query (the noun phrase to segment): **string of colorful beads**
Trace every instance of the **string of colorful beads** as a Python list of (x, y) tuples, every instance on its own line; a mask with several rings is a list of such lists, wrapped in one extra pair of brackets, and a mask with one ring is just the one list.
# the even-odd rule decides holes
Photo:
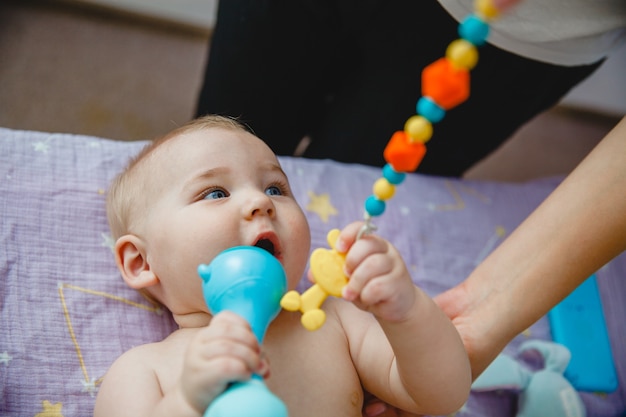
[(426, 143), (433, 135), (433, 124), (440, 122), (445, 116), (446, 112), (468, 99), (470, 91), (470, 70), (474, 68), (478, 61), (478, 48), (485, 43), (490, 31), (488, 22), (498, 16), (500, 12), (491, 0), (475, 0), (473, 13), (463, 20), (458, 27), (459, 38), (451, 42), (446, 50), (445, 55), (422, 70), (422, 96), (416, 104), (416, 115), (410, 117), (405, 123), (403, 131), (398, 131), (393, 134), (384, 151), (384, 158), (387, 163), (382, 170), (382, 176), (373, 184), (373, 193), (365, 200), (365, 224), (359, 235), (375, 230), (375, 226), (371, 223), (371, 218), (382, 215), (386, 208), (386, 201), (392, 198), (395, 192), (395, 187), (404, 181), (406, 172), (412, 172), (416, 170), (426, 153)]

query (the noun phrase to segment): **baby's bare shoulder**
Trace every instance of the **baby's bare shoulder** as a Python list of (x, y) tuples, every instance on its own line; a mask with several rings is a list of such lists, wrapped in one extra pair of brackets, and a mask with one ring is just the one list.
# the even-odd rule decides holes
[(165, 339), (161, 341), (137, 346), (132, 348), (121, 355), (113, 364), (107, 373), (106, 377), (119, 372), (126, 374), (135, 374), (148, 373), (158, 377), (171, 373), (171, 369), (182, 365), (181, 359), (193, 333), (179, 330), (170, 335)]
[(98, 396), (96, 400), (95, 415), (120, 415), (117, 408), (122, 404), (129, 404), (137, 401), (137, 398), (141, 398), (143, 402), (155, 404), (171, 386), (178, 376), (182, 365), (183, 350), (185, 345), (184, 340), (188, 339), (188, 335), (177, 331), (162, 341), (134, 347), (124, 353), (114, 362), (105, 375), (99, 389)]

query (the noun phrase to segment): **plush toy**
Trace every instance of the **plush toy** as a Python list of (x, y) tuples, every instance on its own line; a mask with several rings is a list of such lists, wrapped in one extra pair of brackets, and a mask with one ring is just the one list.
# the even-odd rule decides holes
[(535, 355), (543, 359), (544, 367), (538, 371), (534, 371), (524, 366), (518, 361), (505, 354), (500, 354), (494, 361), (475, 381), (472, 386), (472, 391), (482, 391), (509, 390), (519, 392), (517, 417), (586, 417), (586, 411), (583, 403), (577, 392), (563, 375), (571, 356), (569, 350), (563, 345), (551, 342), (538, 340), (524, 342), (518, 349), (518, 355), (522, 357), (531, 357)]

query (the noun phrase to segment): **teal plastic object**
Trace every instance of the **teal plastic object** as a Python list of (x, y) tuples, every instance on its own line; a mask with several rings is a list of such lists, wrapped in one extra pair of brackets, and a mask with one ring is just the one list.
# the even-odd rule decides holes
[(477, 46), (481, 46), (485, 43), (490, 31), (490, 28), (488, 24), (476, 15), (470, 15), (461, 22), (458, 29), (459, 35), (464, 39)]
[[(203, 281), (203, 295), (212, 315), (227, 310), (240, 315), (250, 323), (252, 330), (261, 344), (270, 323), (280, 312), (280, 300), (286, 291), (287, 283), (285, 272), (279, 261), (267, 251), (253, 246), (238, 246), (223, 251), (209, 265), (203, 264), (199, 265), (198, 272)], [(212, 402), (205, 412), (204, 417), (283, 417), (288, 415), (286, 405), (266, 387), (261, 376), (254, 374), (251, 380), (233, 384)]]
[(613, 359), (609, 336), (604, 314), (596, 276), (592, 275), (569, 295), (549, 312), (548, 316), (554, 341), (564, 345), (571, 351), (571, 360), (565, 371), (565, 376), (577, 390), (592, 392), (614, 392), (618, 386), (617, 373)]

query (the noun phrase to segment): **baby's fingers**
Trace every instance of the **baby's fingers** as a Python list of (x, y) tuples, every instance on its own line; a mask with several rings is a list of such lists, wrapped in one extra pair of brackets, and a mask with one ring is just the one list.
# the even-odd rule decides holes
[(345, 227), (341, 231), (335, 243), (335, 249), (340, 253), (346, 253), (356, 241), (359, 232), (363, 226), (363, 222), (354, 222)]
[(392, 269), (393, 265), (387, 253), (389, 248), (385, 241), (375, 236), (364, 236), (356, 242), (350, 249), (346, 257), (345, 268), (345, 273), (349, 277), (349, 281), (344, 291), (345, 298), (349, 300), (354, 300), (356, 296), (360, 294), (365, 286), (374, 278), (383, 276), (389, 273)]
[(194, 336), (190, 343), (185, 356), (181, 384), (182, 391), (188, 401), (195, 409), (200, 410), (205, 408), (215, 396), (219, 395), (231, 382), (248, 380), (253, 374), (268, 375), (268, 362), (262, 359), (259, 345), (248, 323), (242, 318), (232, 313), (224, 312), (214, 316), (208, 326), (199, 330)]
[(393, 264), (388, 256), (382, 253), (373, 253), (360, 260), (353, 271), (346, 261), (347, 274), (349, 278), (348, 284), (344, 287), (342, 295), (346, 300), (351, 301), (359, 300), (360, 302), (368, 305), (377, 303), (387, 297), (389, 288), (385, 284), (390, 273), (393, 269)]
[(207, 361), (218, 362), (218, 371), (228, 374), (245, 378), (251, 373), (255, 373), (262, 367), (260, 346), (249, 325), (244, 319), (234, 314), (226, 312), (213, 317), (211, 324), (200, 332), (197, 336), (197, 343), (195, 348), (202, 360)]
[(200, 331), (200, 337), (208, 342), (218, 339), (228, 339), (248, 346), (260, 352), (260, 348), (257, 340), (253, 333), (249, 324), (245, 319), (238, 315), (228, 311), (224, 311), (214, 316), (211, 320), (210, 325)]

